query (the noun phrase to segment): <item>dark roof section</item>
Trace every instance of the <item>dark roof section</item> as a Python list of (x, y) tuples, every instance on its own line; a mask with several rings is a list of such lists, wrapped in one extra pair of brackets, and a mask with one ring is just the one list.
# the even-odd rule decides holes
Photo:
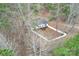
[(37, 23), (37, 25), (46, 24), (44, 25), (48, 24), (48, 21), (44, 20), (46, 19), (38, 18)]

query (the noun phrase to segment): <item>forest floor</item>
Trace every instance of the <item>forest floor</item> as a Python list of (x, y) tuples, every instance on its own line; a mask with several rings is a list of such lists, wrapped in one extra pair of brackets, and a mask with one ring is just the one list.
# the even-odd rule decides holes
[[(50, 52), (52, 49), (56, 48), (57, 46), (60, 46), (63, 45), (64, 40), (66, 40), (67, 38), (70, 38), (71, 36), (74, 36), (75, 34), (79, 33), (79, 29), (75, 28), (75, 26), (72, 27), (69, 27), (65, 25), (69, 25), (64, 22), (60, 20), (57, 20), (58, 21), (54, 20), (49, 22), (49, 25), (57, 29), (60, 30), (64, 32), (67, 33), (67, 36), (63, 38), (59, 39), (55, 41), (52, 41), (46, 44), (46, 45), (40, 48), (43, 48), (42, 50), (48, 49), (46, 51)], [(49, 28), (47, 28), (45, 30), (42, 30), (42, 29), (36, 30), (36, 32), (43, 36), (49, 40), (53, 39), (54, 38), (58, 37), (62, 35), (59, 33)], [(43, 39), (41, 39), (41, 46), (44, 45), (44, 42)], [(47, 53), (47, 55), (50, 55), (51, 54), (43, 51), (42, 53), (43, 53), (43, 56), (45, 53)], [(65, 39), (63, 40), (63, 39)], [(44, 52), (44, 53), (43, 52)]]
[[(41, 39), (41, 43), (38, 43), (36, 45), (40, 44), (42, 52), (41, 52), (41, 55), (52, 55), (50, 54), (52, 49), (53, 50), (55, 48), (59, 46), (62, 46), (64, 41), (67, 40), (67, 38), (69, 38), (75, 35), (76, 34), (79, 33), (79, 29), (78, 28), (79, 28), (79, 24), (77, 26), (73, 25), (72, 26), (67, 23), (63, 21), (62, 21), (62, 19), (58, 19), (58, 20), (52, 20), (52, 21), (50, 21), (48, 23), (52, 27), (56, 28), (57, 29), (64, 32), (67, 33), (67, 36), (63, 38), (54, 41), (51, 41), (51, 42), (47, 42), (45, 40), (41, 38), (39, 41), (39, 37), (37, 39), (35, 39), (35, 41), (38, 40), (39, 42), (40, 42)], [(45, 30), (39, 29), (39, 30), (34, 30), (41, 35), (48, 39), (48, 40), (51, 40), (51, 39), (61, 36), (61, 34), (49, 28), (47, 28)], [(47, 18), (48, 15), (47, 15), (47, 12), (46, 15), (44, 14), (40, 16), (39, 17), (43, 17), (43, 15), (45, 15), (44, 17), (46, 17)], [(38, 16), (37, 17), (38, 18)], [(77, 28), (76, 27), (77, 27)]]
[[(62, 44), (64, 40), (63, 39), (69, 38), (69, 37), (74, 35), (79, 32), (79, 29), (69, 27), (65, 26), (69, 24), (65, 24), (67, 23), (60, 21), (62, 20), (55, 20), (51, 21), (48, 23), (49, 25), (62, 31), (67, 33), (67, 36), (61, 39), (54, 41), (48, 42), (39, 37), (32, 35), (34, 33), (30, 33), (30, 34), (28, 33), (32, 31), (30, 30), (28, 30), (27, 25), (26, 27), (23, 23), (23, 19), (22, 16), (18, 10), (15, 8), (17, 8), (15, 4), (13, 7), (11, 7), (12, 10), (15, 9), (17, 10), (13, 11), (13, 14), (12, 11), (8, 17), (12, 22), (13, 26), (12, 24), (12, 28), (11, 31), (5, 31), (5, 33), (3, 29), (1, 32), (0, 30), (0, 34), (3, 30), (4, 33), (7, 37), (5, 40), (9, 41), (8, 40), (10, 41), (9, 46), (10, 46), (13, 48), (16, 53), (16, 55), (32, 55), (33, 53), (34, 52), (32, 47), (34, 46), (32, 40), (33, 42), (33, 38), (35, 40), (35, 44), (39, 47), (40, 46), (42, 47), (40, 47), (42, 51), (43, 49), (44, 51), (43, 50), (41, 55), (50, 55), (49, 51), (50, 53), (50, 51), (58, 46), (62, 45)], [(37, 32), (43, 36), (44, 36), (49, 40), (50, 40), (57, 37), (61, 35), (61, 34), (55, 31), (48, 28), (44, 29), (46, 30), (39, 30), (37, 31), (36, 29)], [(46, 12), (46, 15), (42, 15), (42, 18), (44, 16), (45, 17), (49, 16), (48, 15)], [(11, 43), (10, 45), (11, 41), (13, 46), (11, 46)], [(2, 42), (1, 38), (0, 41), (1, 42)], [(6, 44), (5, 41), (4, 43)], [(30, 47), (28, 46), (31, 45)], [(33, 21), (32, 19), (31, 21)], [(41, 43), (40, 41), (41, 39)], [(26, 13), (26, 10), (25, 11)]]

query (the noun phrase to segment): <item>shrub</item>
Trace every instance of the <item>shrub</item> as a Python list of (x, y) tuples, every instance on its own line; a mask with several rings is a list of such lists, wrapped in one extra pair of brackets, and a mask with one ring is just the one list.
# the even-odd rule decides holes
[(8, 6), (8, 5), (2, 3), (1, 5), (0, 3), (0, 12), (5, 12), (9, 9)]
[(69, 38), (69, 40), (65, 41), (63, 46), (61, 47), (56, 48), (52, 53), (52, 55), (63, 56), (79, 56), (79, 34), (78, 34), (73, 37)]
[(9, 8), (7, 4), (0, 4), (0, 29), (8, 29), (10, 27), (10, 23), (7, 16), (5, 15), (7, 15), (6, 12), (8, 9), (9, 11)]
[(10, 24), (9, 20), (4, 18), (5, 19), (0, 19), (0, 28), (3, 29), (9, 29), (10, 28)]
[(13, 56), (14, 54), (14, 52), (12, 50), (8, 49), (0, 49), (0, 56)]

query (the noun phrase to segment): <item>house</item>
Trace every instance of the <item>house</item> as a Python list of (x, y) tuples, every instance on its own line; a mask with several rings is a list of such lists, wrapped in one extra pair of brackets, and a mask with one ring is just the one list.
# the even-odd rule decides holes
[(38, 29), (42, 28), (46, 28), (48, 23), (48, 21), (46, 21), (46, 20), (42, 18), (38, 18), (37, 23), (37, 27)]

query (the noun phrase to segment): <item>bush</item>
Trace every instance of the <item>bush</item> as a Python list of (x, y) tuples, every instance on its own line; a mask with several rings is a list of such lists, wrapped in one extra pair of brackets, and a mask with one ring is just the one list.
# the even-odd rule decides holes
[(13, 56), (14, 54), (15, 53), (11, 50), (7, 49), (0, 49), (0, 56)]
[(0, 12), (5, 12), (9, 9), (7, 4), (2, 4), (4, 3), (0, 4)]
[(10, 23), (8, 19), (0, 19), (0, 28), (3, 29), (9, 29), (10, 27)]
[(45, 8), (49, 10), (49, 11), (54, 10), (58, 9), (57, 8), (57, 5), (55, 4), (47, 3), (49, 4), (44, 4)]
[(63, 46), (61, 47), (56, 48), (52, 53), (52, 55), (61, 56), (79, 56), (79, 34), (75, 35), (75, 36), (70, 38), (69, 40), (65, 41)]
[(10, 23), (7, 16), (6, 15), (6, 11), (10, 9), (9, 8), (7, 4), (0, 4), (0, 29), (9, 29), (10, 27)]
[(62, 4), (62, 8), (63, 6), (62, 11), (62, 15), (67, 16), (69, 15), (70, 11), (70, 6), (65, 4)]

